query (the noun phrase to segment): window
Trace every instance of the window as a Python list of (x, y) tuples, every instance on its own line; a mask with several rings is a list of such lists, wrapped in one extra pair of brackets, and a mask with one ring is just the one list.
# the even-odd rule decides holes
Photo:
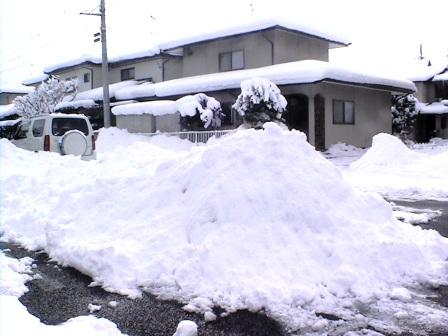
[(442, 116), (441, 119), (441, 129), (446, 129), (447, 127), (447, 121), (448, 117), (446, 116)]
[(228, 71), (233, 70), (244, 69), (244, 52), (243, 50), (239, 50), (237, 51), (221, 53), (219, 55), (219, 65), (220, 71)]
[(86, 83), (90, 82), (90, 73), (84, 73), (83, 78), (84, 83)]
[(68, 77), (64, 79), (67, 81), (68, 81), (72, 80), (77, 81), (78, 77), (76, 76), (71, 76), (73, 77)]
[(79, 118), (54, 118), (52, 122), (52, 134), (55, 136), (62, 136), (67, 132), (71, 130), (77, 130), (83, 132), (87, 136), (89, 132), (87, 123), (85, 119)]
[(45, 119), (38, 119), (33, 122), (33, 126), (32, 131), (34, 137), (41, 137), (43, 134), (45, 123)]
[(122, 81), (127, 80), (134, 79), (135, 77), (135, 69), (133, 66), (132, 68), (128, 68), (124, 69), (121, 70), (121, 79)]
[(26, 139), (28, 130), (29, 130), (30, 122), (23, 122), (19, 127), (14, 137), (14, 139)]
[(354, 102), (351, 101), (333, 100), (333, 124), (354, 124)]

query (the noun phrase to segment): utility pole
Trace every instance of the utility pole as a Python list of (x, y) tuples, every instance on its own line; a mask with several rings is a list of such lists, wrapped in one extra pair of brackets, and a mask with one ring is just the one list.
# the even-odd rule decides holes
[(81, 15), (86, 15), (101, 16), (101, 23), (100, 30), (101, 34), (102, 50), (102, 75), (103, 97), (103, 113), (104, 127), (110, 127), (111, 125), (110, 107), (109, 88), (109, 80), (108, 61), (107, 50), (106, 27), (105, 2), (105, 0), (100, 0), (100, 4), (99, 13), (86, 13), (82, 12)]

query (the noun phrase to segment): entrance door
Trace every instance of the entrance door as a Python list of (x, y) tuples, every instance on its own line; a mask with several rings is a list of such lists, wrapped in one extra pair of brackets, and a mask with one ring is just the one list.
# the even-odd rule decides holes
[(319, 151), (325, 150), (325, 100), (323, 96), (317, 93), (314, 98), (315, 120), (315, 146), (316, 150), (321, 150)]
[(308, 96), (300, 94), (295, 95), (288, 95), (284, 97), (287, 99), (287, 111), (283, 113), (283, 117), (289, 129), (293, 129), (298, 130), (304, 133), (308, 136), (309, 127), (308, 124), (308, 105), (309, 107)]

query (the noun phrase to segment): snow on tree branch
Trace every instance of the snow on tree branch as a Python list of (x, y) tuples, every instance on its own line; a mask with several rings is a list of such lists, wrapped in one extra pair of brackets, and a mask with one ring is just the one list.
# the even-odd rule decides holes
[(221, 127), (221, 122), (224, 116), (220, 103), (214, 98), (201, 93), (194, 95), (189, 95), (181, 98), (176, 101), (177, 106), (182, 118), (182, 122), (186, 128), (191, 128), (191, 124), (198, 115), (203, 124), (204, 128), (212, 127), (213, 128)]
[(66, 96), (72, 96), (76, 95), (77, 89), (77, 80), (61, 81), (57, 78), (51, 77), (46, 81), (41, 83), (37, 89), (27, 95), (15, 98), (13, 102), (15, 108), (20, 116), (27, 118), (42, 114), (46, 114), (53, 113), (57, 104), (61, 102)]
[(393, 132), (399, 135), (402, 140), (408, 140), (409, 137), (413, 130), (414, 125), (416, 117), (418, 113), (416, 106), (416, 103), (419, 101), (411, 94), (404, 96), (394, 96), (393, 99), (391, 111), (393, 116)]
[(267, 79), (255, 77), (251, 79), (243, 81), (241, 84), (241, 92), (232, 108), (241, 115), (246, 123), (253, 127), (260, 128), (265, 122), (274, 121), (283, 121), (281, 117), (283, 112), (286, 110), (287, 102), (276, 85)]

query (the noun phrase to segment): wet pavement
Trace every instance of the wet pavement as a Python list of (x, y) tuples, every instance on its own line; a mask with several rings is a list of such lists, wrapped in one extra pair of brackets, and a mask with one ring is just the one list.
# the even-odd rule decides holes
[[(115, 323), (120, 331), (131, 336), (171, 336), (174, 332), (178, 323), (185, 318), (197, 322), (200, 336), (252, 336), (284, 336), (291, 335), (279, 324), (260, 313), (254, 313), (247, 311), (239, 311), (219, 318), (215, 321), (205, 322), (203, 315), (186, 312), (178, 302), (160, 300), (145, 292), (142, 297), (137, 299), (130, 299), (124, 296), (108, 292), (99, 287), (89, 287), (92, 279), (70, 267), (62, 267), (51, 261), (45, 253), (27, 251), (16, 245), (0, 242), (0, 247), (7, 255), (18, 258), (28, 256), (34, 259), (35, 268), (32, 270), (41, 277), (27, 283), (29, 291), (19, 299), (26, 306), (30, 313), (36, 316), (44, 323), (53, 325), (62, 323), (73, 317), (92, 314), (89, 310), (89, 303), (102, 307), (93, 313), (96, 317), (104, 317)], [(448, 238), (448, 202), (424, 201), (413, 202), (394, 199), (393, 204), (407, 208), (440, 210), (443, 214), (420, 226), (426, 229), (435, 229)], [(437, 288), (433, 300), (440, 305), (448, 307), (448, 286)], [(446, 336), (446, 334), (434, 332), (425, 334), (429, 336)], [(406, 332), (400, 336), (423, 335)], [(218, 316), (223, 312), (217, 307), (215, 312)], [(329, 315), (327, 319), (331, 320), (333, 316)], [(294, 335), (300, 335), (297, 331)]]

